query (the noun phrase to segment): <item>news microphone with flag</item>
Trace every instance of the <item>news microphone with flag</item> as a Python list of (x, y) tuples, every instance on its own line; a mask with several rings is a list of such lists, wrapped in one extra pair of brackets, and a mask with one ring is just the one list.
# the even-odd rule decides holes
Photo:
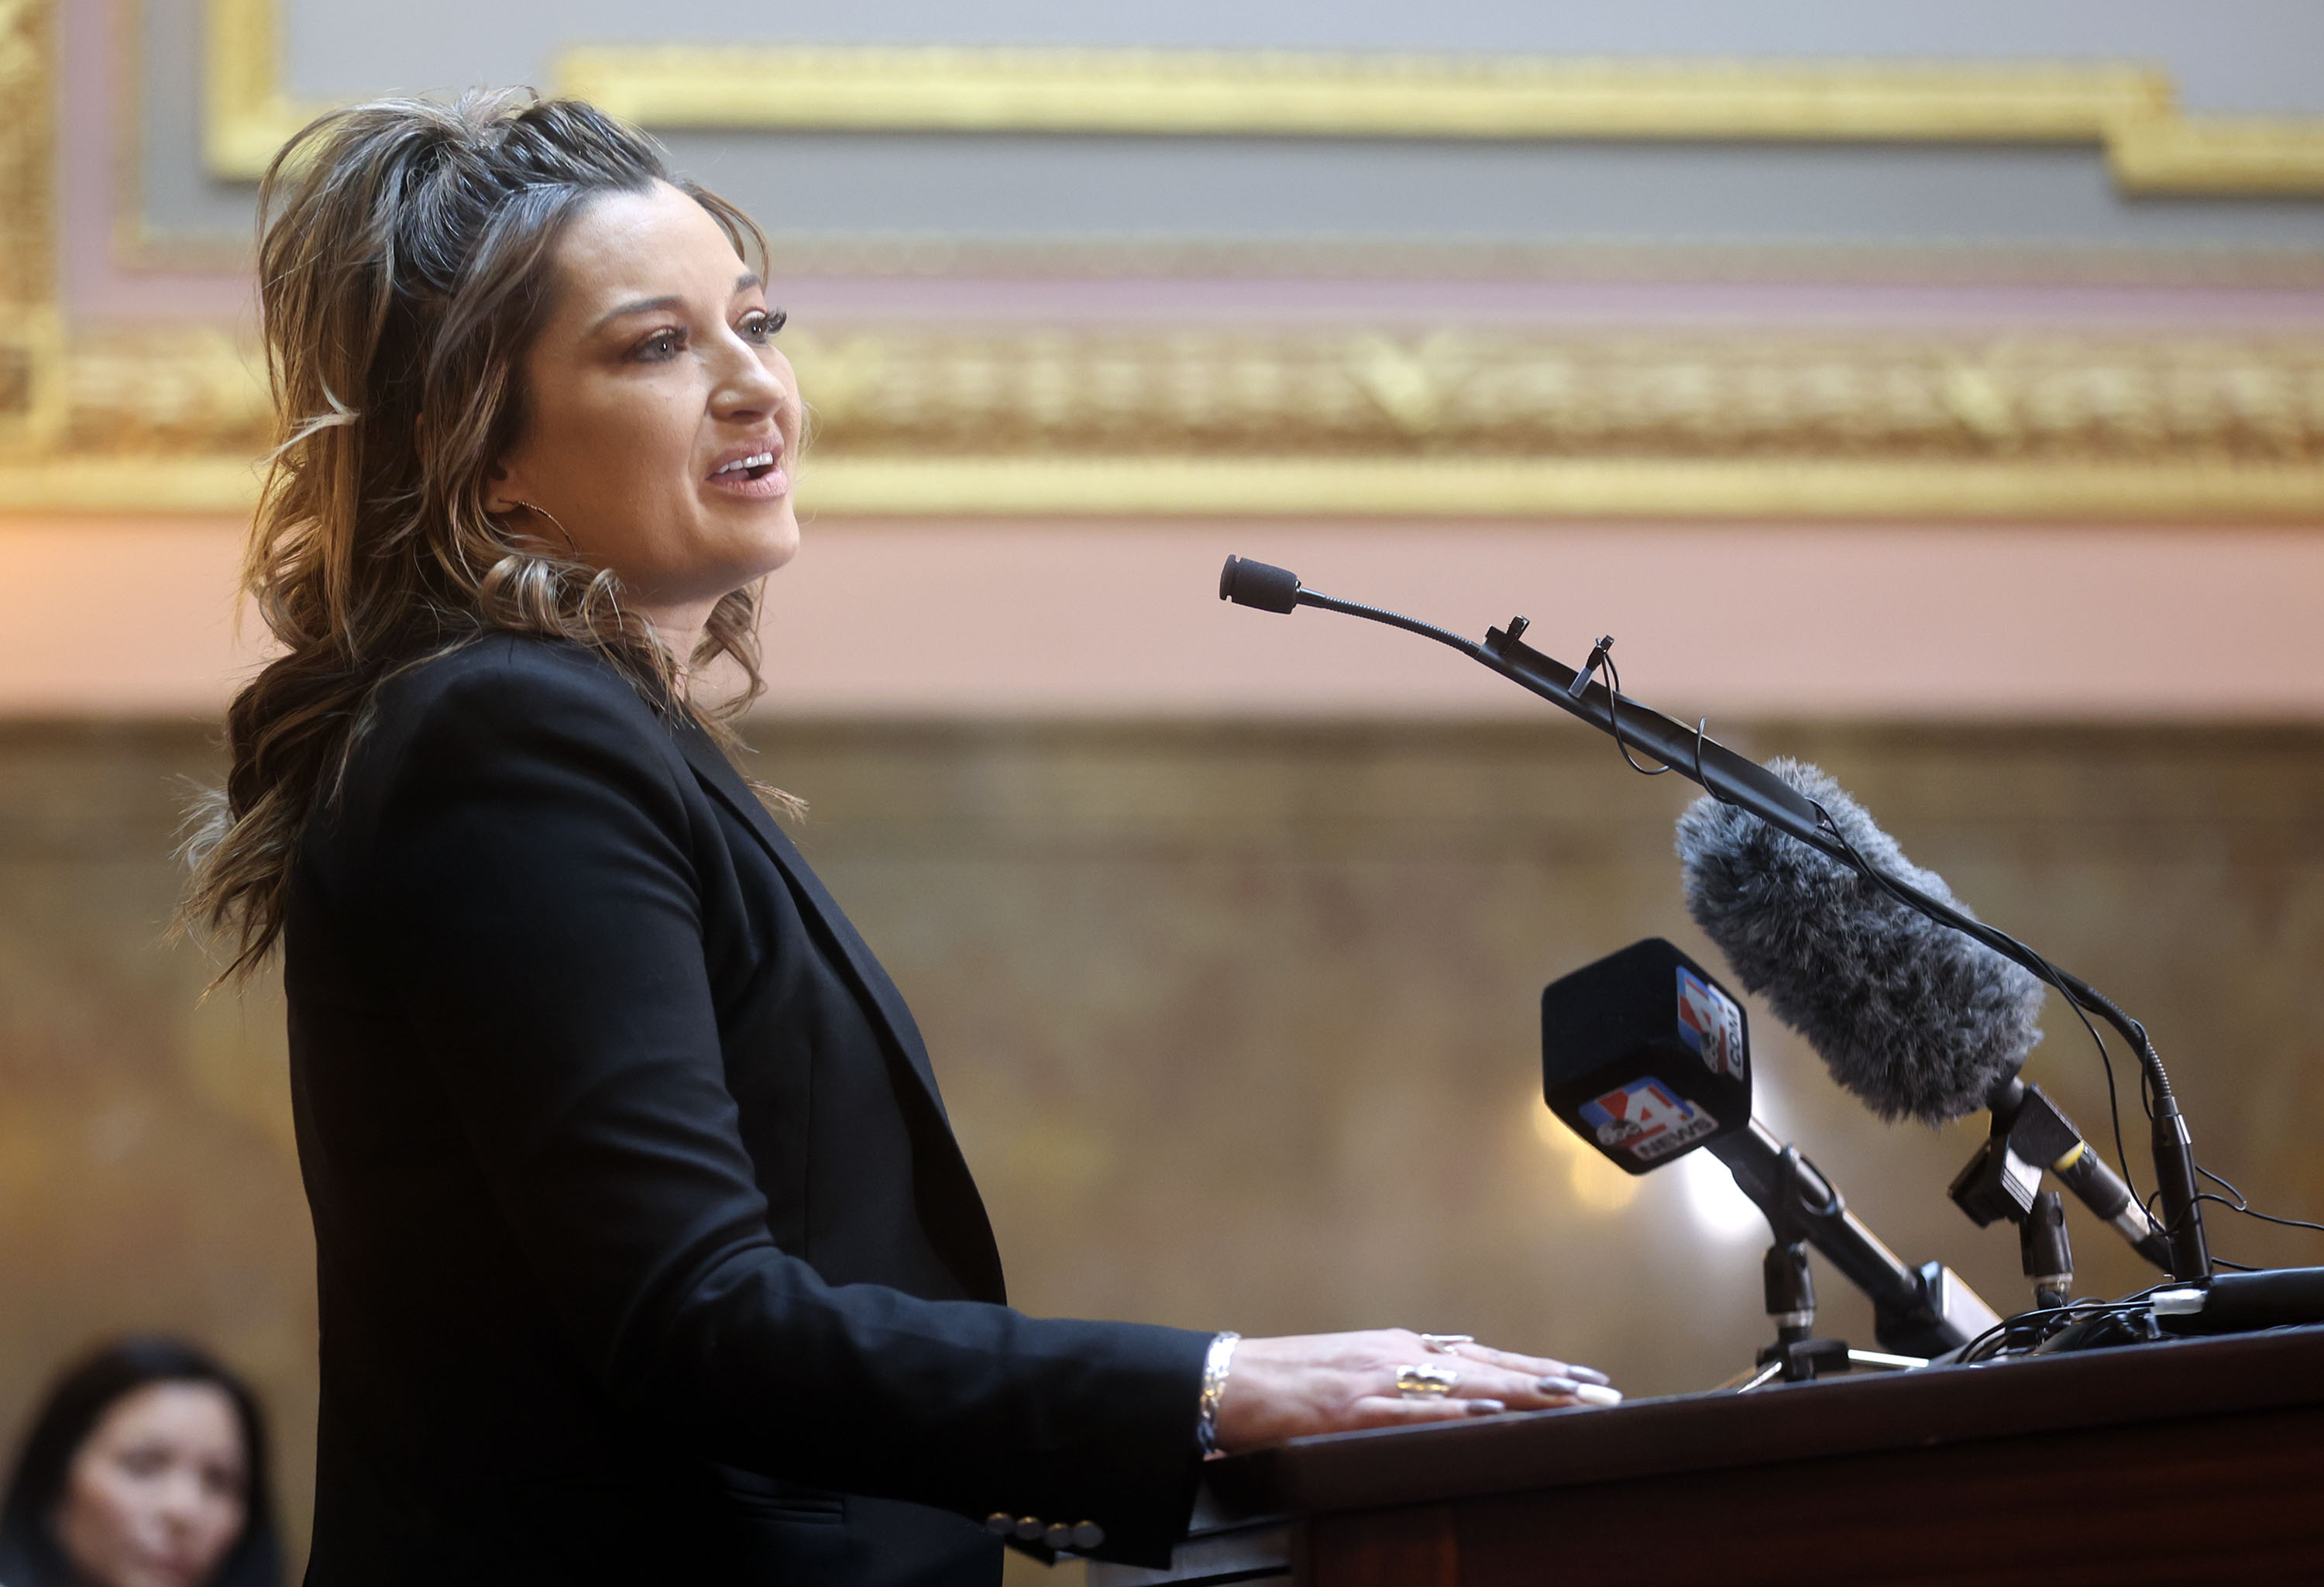
[[(1219, 598), (1278, 614), (1311, 606), (1400, 629), (1447, 646), (1615, 738), (1625, 750), (1638, 749), (1713, 795), (1811, 848), (1859, 870), (1868, 867), (1814, 800), (1748, 758), (1709, 737), (1701, 720), (1691, 727), (1639, 704), (1594, 677), (1610, 658), (1611, 637), (1602, 639), (1579, 671), (1523, 642), (1530, 624), (1522, 615), (1475, 642), (1425, 621), (1308, 589), (1287, 569), (1230, 555), (1221, 571)], [(2112, 1025), (2138, 1057), (2150, 1105), (2152, 1147), (2172, 1277), (2199, 1282), (2211, 1273), (2190, 1140), (2165, 1066), (2144, 1027), (2111, 999), (2079, 977), (2046, 962), (2024, 944), (1903, 877), (1891, 877), (1879, 884), (1910, 908), (2040, 974), (2075, 1003)]]
[[(1811, 1045), (1840, 1084), (1883, 1117), (1941, 1125), (1984, 1108), (1993, 1115), (1989, 1139), (1950, 1188), (1953, 1199), (1978, 1225), (2027, 1217), (2045, 1169), (2149, 1260), (2170, 1272), (2171, 1250), (2125, 1185), (2050, 1097), (2018, 1074), (2042, 1033), (2036, 1022), (2047, 988), (2031, 971), (1908, 907), (1862, 872), (1799, 843), (1746, 812), (1705, 797), (1681, 816), (1675, 835), (1688, 913), (1724, 955), (1747, 991), (1766, 996), (1775, 1013)], [(1914, 865), (1868, 814), (1819, 767), (1779, 758), (1766, 769), (1823, 808), (1857, 853), (1879, 871), (1966, 912), (1941, 876)]]
[(1746, 1018), (1743, 1009), (1678, 949), (1662, 939), (1647, 939), (1548, 985), (1542, 997), (1545, 1101), (1563, 1121), (1629, 1174), (1644, 1174), (1688, 1151), (1742, 1130), (1752, 1117), (1752, 1093)]
[(1642, 941), (1550, 983), (1542, 998), (1545, 1102), (1565, 1124), (1617, 1165), (1633, 1175), (1650, 1173), (1701, 1148), (1720, 1158), (1781, 1239), (1802, 1238), (1874, 1302), (1877, 1335), (1884, 1349), (1926, 1358), (1955, 1349), (1997, 1325), (1997, 1315), (1941, 1263), (1909, 1268), (1848, 1210), (1843, 1196), (1816, 1167), (1754, 1120), (1748, 1017), (1738, 1001), (1695, 962), (1665, 940)]

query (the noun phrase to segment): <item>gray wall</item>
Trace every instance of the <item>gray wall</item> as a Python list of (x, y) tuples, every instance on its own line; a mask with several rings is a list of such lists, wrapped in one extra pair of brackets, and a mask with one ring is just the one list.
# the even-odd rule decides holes
[[(1144, 238), (1267, 243), (1299, 239), (1704, 245), (1958, 243), (2013, 248), (2324, 248), (2324, 201), (2126, 198), (2115, 190), (2098, 152), (2088, 148), (1539, 143), (997, 136), (686, 134), (670, 140), (682, 165), (729, 192), (784, 237)], [(703, 0), (679, 9), (618, 0), (476, 5), (426, 0), (389, 7), (327, 0), (286, 0), (288, 83), (296, 93), (326, 97), (524, 81), (548, 85), (555, 52), (571, 42), (953, 42), (1532, 51), (1623, 54), (2136, 59), (2169, 65), (2198, 107), (2324, 110), (2324, 7), (2263, 0), (2210, 5), (2047, 4), (1921, 5), (1648, 4), (1617, 7), (1285, 4), (1124, 7), (1026, 3), (962, 7), (905, 0), (835, 7)], [(146, 225), (179, 237), (247, 238), (253, 189), (208, 178), (198, 157), (199, 0), (143, 0), (142, 200)]]
[(387, 82), (447, 88), (469, 79), (521, 80), (542, 72), (552, 51), (568, 42), (734, 42), (937, 43), (1831, 58), (1927, 57), (2137, 60), (2168, 66), (2195, 107), (2256, 111), (2324, 111), (2324, 10), (2305, 0), (2005, 0), (1868, 5), (1859, 0), (1628, 0), (1618, 5), (1501, 0), (1185, 0), (1178, 5), (1111, 5), (1083, 0), (853, 0), (844, 7), (802, 0), (696, 0), (679, 7), (628, 0), (506, 0), (484, 7), (457, 0), (406, 0), (393, 6), (353, 5), (346, 0), (286, 0), (290, 81), (301, 91), (327, 95), (372, 93)]

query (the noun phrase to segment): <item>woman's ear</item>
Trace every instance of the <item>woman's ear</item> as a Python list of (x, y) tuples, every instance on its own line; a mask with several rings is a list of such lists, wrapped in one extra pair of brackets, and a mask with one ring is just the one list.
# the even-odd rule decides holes
[(488, 472), (484, 505), (487, 512), (495, 516), (503, 516), (525, 505), (521, 493), (514, 487), (510, 472), (505, 466), (496, 464)]

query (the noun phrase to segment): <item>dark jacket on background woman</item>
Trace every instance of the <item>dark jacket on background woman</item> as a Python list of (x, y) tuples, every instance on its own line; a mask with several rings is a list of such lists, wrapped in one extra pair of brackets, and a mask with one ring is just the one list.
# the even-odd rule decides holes
[(319, 1253), (322, 1394), (311, 1583), (988, 1582), (999, 1577), (991, 1513), (1099, 1527), (1106, 1556), (1158, 1561), (1185, 1522), (1196, 1469), (1194, 1426), (1207, 1335), (1137, 1324), (1032, 1320), (1007, 1308), (996, 1247), (909, 1012), (868, 948), (714, 742), (678, 713), (657, 709), (606, 661), (575, 644), (496, 635), (423, 663), (384, 686), (334, 803), (309, 821), (292, 875), (285, 950), (297, 1130)]

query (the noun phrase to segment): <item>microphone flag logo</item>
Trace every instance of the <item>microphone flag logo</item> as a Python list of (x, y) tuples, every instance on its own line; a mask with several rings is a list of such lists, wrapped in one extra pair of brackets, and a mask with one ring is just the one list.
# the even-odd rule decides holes
[(1683, 965), (1676, 966), (1679, 1034), (1711, 1071), (1739, 1080), (1748, 1079), (1742, 1010), (1720, 991)]
[(1641, 1163), (1656, 1162), (1717, 1130), (1717, 1121), (1703, 1109), (1676, 1095), (1659, 1080), (1648, 1075), (1582, 1104), (1580, 1111), (1603, 1148), (1626, 1152)]

